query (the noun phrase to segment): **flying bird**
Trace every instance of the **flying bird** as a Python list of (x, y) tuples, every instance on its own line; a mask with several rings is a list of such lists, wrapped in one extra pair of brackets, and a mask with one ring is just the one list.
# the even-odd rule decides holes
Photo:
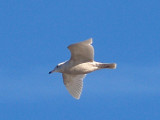
[(114, 63), (103, 63), (94, 61), (94, 49), (92, 45), (92, 38), (89, 39), (78, 43), (77, 43), (69, 45), (68, 48), (70, 50), (71, 54), (71, 56), (70, 60), (61, 63), (56, 66), (53, 70), (48, 73), (50, 74), (56, 72), (62, 73), (63, 78), (63, 82), (66, 87), (68, 91), (75, 99), (79, 99), (80, 98), (83, 86), (83, 80), (87, 73), (93, 72), (93, 71), (107, 68), (110, 69), (114, 69), (116, 68), (116, 64)]

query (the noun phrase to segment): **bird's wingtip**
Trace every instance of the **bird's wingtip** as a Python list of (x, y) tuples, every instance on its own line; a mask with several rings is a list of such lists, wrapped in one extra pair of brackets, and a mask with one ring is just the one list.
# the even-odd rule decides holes
[(81, 99), (80, 98), (80, 96), (76, 97), (73, 97), (77, 100)]

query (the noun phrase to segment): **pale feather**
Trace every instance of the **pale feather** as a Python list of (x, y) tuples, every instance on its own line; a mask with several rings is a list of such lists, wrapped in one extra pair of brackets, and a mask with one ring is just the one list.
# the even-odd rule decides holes
[(63, 80), (64, 84), (66, 87), (68, 91), (74, 98), (79, 99), (80, 98), (83, 86), (83, 80), (86, 75), (87, 74), (83, 74), (77, 75), (67, 74), (63, 73), (62, 76), (63, 76)]
[(71, 53), (71, 57), (70, 60), (77, 63), (88, 62), (93, 61), (94, 59), (94, 49), (92, 45), (91, 46), (92, 42), (92, 38), (89, 39), (78, 43), (77, 43), (69, 45), (68, 48), (69, 49)]

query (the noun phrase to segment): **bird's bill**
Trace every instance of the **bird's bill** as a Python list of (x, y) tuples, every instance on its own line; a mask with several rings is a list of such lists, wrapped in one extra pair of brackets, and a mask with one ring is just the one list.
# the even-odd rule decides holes
[(48, 73), (50, 74), (54, 72), (56, 71), (54, 70), (53, 70)]

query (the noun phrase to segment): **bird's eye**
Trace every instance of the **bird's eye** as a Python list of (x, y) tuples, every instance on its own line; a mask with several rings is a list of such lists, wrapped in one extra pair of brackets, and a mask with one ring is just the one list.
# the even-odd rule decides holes
[(58, 65), (55, 67), (58, 68)]

